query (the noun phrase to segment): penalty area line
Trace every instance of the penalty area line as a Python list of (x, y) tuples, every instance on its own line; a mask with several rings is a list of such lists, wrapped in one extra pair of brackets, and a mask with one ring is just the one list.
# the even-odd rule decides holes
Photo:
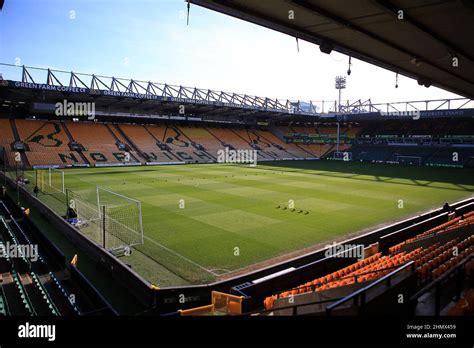
[(177, 256), (190, 263), (207, 272), (211, 274), (216, 277), (220, 276), (219, 275), (211, 270), (212, 269), (208, 269), (201, 265), (182, 255), (165, 246), (151, 238), (147, 236), (144, 236), (145, 239), (158, 246)]

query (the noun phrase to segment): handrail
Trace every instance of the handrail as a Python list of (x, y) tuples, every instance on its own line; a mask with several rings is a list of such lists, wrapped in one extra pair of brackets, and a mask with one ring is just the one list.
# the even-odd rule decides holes
[(316, 286), (317, 285), (304, 286), (304, 284), (288, 289), (279, 291), (279, 293), (295, 290), (302, 289), (302, 288), (306, 289), (310, 289), (308, 292), (316, 291), (314, 290), (321, 285), (323, 285), (331, 283), (337, 281), (350, 279), (354, 278), (355, 281), (354, 284), (357, 284), (357, 278), (366, 275), (382, 272), (387, 270), (396, 268), (398, 266), (393, 266), (391, 267), (387, 267), (380, 269), (369, 271), (362, 273), (351, 275), (343, 276), (330, 281), (326, 281), (326, 282)]
[(472, 260), (470, 259), (474, 259), (474, 254), (470, 254), (472, 255), (469, 255), (455, 266), (449, 270), (444, 273), (438, 278), (421, 289), (413, 295), (410, 298), (411, 301), (415, 301), (425, 293), (445, 280), (451, 274), (457, 271), (457, 269), (461, 268), (468, 262)]
[(344, 298), (331, 305), (326, 308), (326, 313), (329, 315), (332, 310), (342, 304), (366, 292), (370, 289), (385, 281), (389, 279), (394, 275), (410, 267), (412, 269), (415, 264), (414, 260), (409, 262), (393, 271), (386, 275), (378, 279), (365, 287), (358, 290), (350, 294)]
[(265, 310), (258, 310), (242, 313), (243, 316), (246, 316), (254, 314), (261, 314), (278, 311), (288, 309), (293, 309), (293, 313), (297, 308), (307, 306), (321, 304), (329, 302), (336, 301), (342, 299), (342, 297), (338, 297), (336, 298), (335, 298), (324, 300), (301, 304), (296, 304), (282, 307), (269, 309)]
[[(269, 309), (267, 310), (257, 310), (249, 312), (244, 313), (241, 315), (261, 314), (274, 311), (286, 309), (295, 309), (301, 307), (312, 305), (325, 303), (335, 301), (339, 301), (346, 298), (344, 297), (337, 297), (339, 298), (334, 298), (326, 300), (319, 301), (301, 304), (297, 304), (283, 307)], [(385, 271), (388, 269), (392, 269), (397, 266), (394, 266), (372, 271), (351, 276), (349, 276), (337, 279), (337, 280), (353, 278), (356, 278), (363, 275), (375, 273)], [(382, 280), (391, 274), (401, 270), (409, 264), (414, 261), (410, 261), (410, 262), (398, 268), (394, 271), (389, 274), (384, 276), (377, 280)], [(372, 285), (373, 283), (363, 288), (366, 289)], [(310, 293), (313, 291), (309, 291), (306, 293)], [(358, 292), (362, 289), (360, 289), (355, 292)]]

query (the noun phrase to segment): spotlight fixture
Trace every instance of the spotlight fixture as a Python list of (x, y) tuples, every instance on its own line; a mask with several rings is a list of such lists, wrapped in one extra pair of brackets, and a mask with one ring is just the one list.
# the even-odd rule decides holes
[(346, 88), (346, 77), (342, 76), (336, 76), (335, 81), (335, 87), (338, 91), (339, 96), (338, 101), (338, 107), (339, 113), (341, 110), (341, 90)]
[(424, 78), (418, 78), (417, 82), (421, 87), (422, 85), (425, 86), (427, 88), (428, 88), (432, 85), (432, 81), (428, 79)]
[(332, 51), (334, 47), (329, 41), (324, 40), (320, 45), (319, 47), (321, 52), (328, 54), (330, 54)]
[(348, 66), (347, 75), (351, 75), (351, 64), (352, 66), (351, 61), (351, 56), (349, 56), (349, 61)]

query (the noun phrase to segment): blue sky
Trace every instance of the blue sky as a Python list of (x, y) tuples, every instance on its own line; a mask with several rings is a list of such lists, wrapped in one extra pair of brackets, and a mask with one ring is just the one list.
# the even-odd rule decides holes
[[(347, 57), (334, 52), (329, 55), (321, 53), (316, 45), (300, 42), (300, 53), (297, 52), (295, 39), (286, 35), (192, 5), (190, 16), (190, 25), (186, 27), (186, 3), (182, 0), (6, 0), (0, 16), (0, 62), (33, 66), (158, 82), (228, 91), (275, 98), (302, 100), (333, 100), (338, 97), (333, 83), (335, 75), (345, 75), (347, 68)], [(343, 94), (343, 99), (371, 99), (376, 102), (433, 99), (458, 96), (433, 87), (427, 88), (420, 86), (413, 80), (400, 77), (398, 90), (394, 88), (395, 77), (393, 73), (353, 59), (352, 74), (348, 78), (348, 87)], [(0, 71), (5, 79), (20, 79), (19, 71), (15, 76), (12, 69), (0, 67)]]

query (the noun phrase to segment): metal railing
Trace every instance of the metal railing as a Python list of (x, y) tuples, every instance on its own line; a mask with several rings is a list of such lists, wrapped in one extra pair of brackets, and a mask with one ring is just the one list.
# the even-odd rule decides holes
[(391, 284), (391, 281), (393, 277), (401, 272), (411, 268), (411, 271), (414, 272), (415, 261), (411, 261), (398, 268), (386, 275), (376, 280), (370, 284), (352, 293), (338, 301), (326, 307), (326, 314), (331, 316), (331, 312), (338, 307), (352, 300), (353, 300), (355, 305), (360, 306), (364, 306), (366, 302), (366, 295), (368, 291), (380, 284), (385, 283), (388, 288)]
[(451, 269), (442, 274), (441, 276), (429, 284), (424, 287), (412, 296), (410, 297), (410, 301), (416, 303), (421, 296), (430, 291), (434, 288), (435, 290), (435, 295), (434, 293), (435, 301), (434, 311), (433, 315), (439, 316), (441, 308), (441, 295), (443, 291), (442, 285), (447, 281), (454, 275), (456, 278), (456, 291), (454, 296), (454, 300), (457, 301), (460, 299), (460, 295), (462, 291), (463, 285), (465, 281), (464, 276), (464, 269), (466, 264), (470, 261), (474, 259), (474, 254), (471, 254), (464, 259), (458, 264)]

